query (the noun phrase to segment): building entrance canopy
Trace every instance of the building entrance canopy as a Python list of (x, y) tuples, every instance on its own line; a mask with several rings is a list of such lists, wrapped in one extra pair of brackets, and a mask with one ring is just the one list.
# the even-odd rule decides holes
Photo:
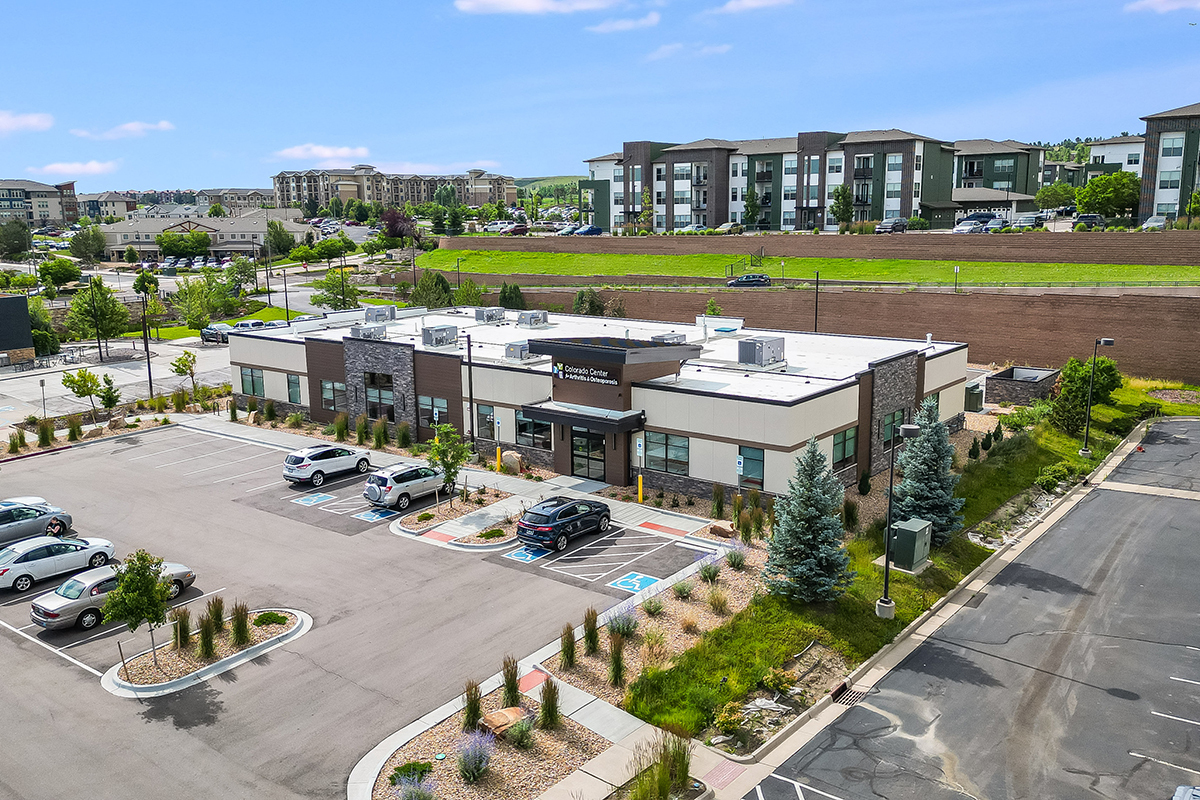
[(522, 406), (524, 415), (537, 421), (581, 428), (603, 433), (621, 433), (642, 429), (646, 417), (642, 410), (622, 411), (553, 401), (549, 400), (539, 403)]

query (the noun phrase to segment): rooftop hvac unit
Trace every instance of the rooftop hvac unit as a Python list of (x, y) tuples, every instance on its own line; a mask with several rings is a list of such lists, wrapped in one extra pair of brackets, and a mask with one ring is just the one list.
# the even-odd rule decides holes
[(457, 327), (449, 325), (424, 328), (422, 332), (423, 336), (423, 344), (428, 347), (440, 347), (454, 345), (457, 341)]
[(658, 334), (651, 337), (651, 341), (666, 344), (681, 344), (686, 343), (686, 335), (683, 333), (673, 333)]
[(533, 311), (524, 311), (519, 313), (518, 322), (518, 327), (538, 327), (548, 325), (548, 313), (543, 310), (535, 310)]
[(355, 325), (350, 328), (350, 334), (352, 338), (367, 339), (386, 339), (386, 325), (380, 324), (372, 324), (370, 325)]
[(365, 310), (365, 322), (372, 323), (382, 322), (395, 319), (395, 315), (396, 307), (392, 305), (384, 306), (368, 306)]
[(522, 360), (529, 358), (529, 346), (528, 341), (521, 341), (507, 344), (505, 348), (505, 359)]
[(505, 309), (502, 307), (491, 307), (487, 308), (480, 308), (475, 310), (475, 320), (479, 323), (484, 323), (503, 322), (505, 319)]
[(738, 341), (738, 363), (763, 367), (784, 361), (784, 339), (780, 337), (753, 337)]

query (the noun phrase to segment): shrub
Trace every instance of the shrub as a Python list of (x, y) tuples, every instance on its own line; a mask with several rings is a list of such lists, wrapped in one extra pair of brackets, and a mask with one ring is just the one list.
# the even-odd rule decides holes
[(741, 517), (745, 504), (745, 498), (740, 494), (735, 494), (732, 501), (731, 520), (736, 522), (740, 522)]
[(277, 414), (275, 404), (273, 400), (266, 400), (264, 408), (264, 419), (267, 421), (273, 421), (277, 419)]
[(160, 413), (166, 410), (167, 402), (167, 398), (161, 395), (158, 395), (151, 400), (152, 407), (155, 412)]
[(681, 628), (685, 633), (693, 634), (697, 632), (699, 627), (697, 615), (693, 612), (688, 612), (681, 618), (680, 623)]
[(1158, 416), (1161, 412), (1162, 404), (1154, 401), (1147, 401), (1139, 404), (1135, 411), (1138, 420), (1143, 420), (1152, 417)]
[(172, 625), (173, 645), (176, 650), (183, 650), (190, 646), (192, 634), (190, 612), (188, 608), (184, 606), (173, 608), (170, 615)]
[(347, 413), (343, 412), (336, 416), (333, 425), (335, 439), (339, 442), (347, 441), (349, 428), (349, 418)]
[(542, 688), (538, 718), (539, 727), (546, 730), (556, 729), (561, 723), (561, 713), (559, 705), (559, 690), (558, 685), (553, 678), (548, 677), (543, 683)]
[[(503, 537), (506, 533), (501, 529), (493, 529), (479, 534), (480, 539), (488, 540)], [(480, 504), (484, 502), (481, 498), (476, 498), (476, 502)]]
[(35, 415), (31, 414), (26, 417), (24, 421), (27, 425), (35, 426), (39, 423), (39, 418)]
[(361, 447), (366, 443), (368, 428), (368, 421), (365, 414), (361, 414), (355, 419), (356, 439), (356, 444)]
[(871, 490), (870, 476), (866, 470), (864, 470), (861, 475), (857, 488), (860, 495), (864, 496), (868, 494)]
[(286, 427), (295, 429), (302, 428), (304, 419), (302, 413), (298, 412), (287, 415), (285, 422)]
[(710, 591), (707, 599), (710, 607), (713, 612), (722, 616), (728, 613), (728, 595), (720, 589), (714, 586)]
[(914, 216), (909, 218), (908, 223), (908, 228), (911, 230), (930, 230), (930, 224), (928, 220), (919, 216)]
[(178, 389), (171, 393), (171, 401), (173, 409), (178, 413), (182, 413), (186, 407), (188, 398), (186, 390), (182, 389)]
[(82, 437), (82, 419), (77, 415), (71, 415), (67, 420), (67, 425), (68, 431), (67, 438), (68, 442), (74, 442), (79, 441)]
[(762, 505), (761, 493), (756, 489), (751, 489), (747, 492), (746, 499), (746, 505), (751, 509), (761, 509)]
[(241, 648), (248, 646), (252, 640), (249, 625), (249, 607), (243, 602), (237, 600), (231, 608), (230, 629), (231, 640), (234, 646)]
[(502, 708), (516, 707), (520, 705), (521, 694), (519, 688), (519, 666), (517, 661), (512, 655), (506, 655), (502, 662), (503, 691), (502, 696)]
[(495, 738), (491, 733), (471, 732), (465, 736), (458, 754), (457, 764), (460, 777), (468, 784), (474, 784), (486, 774), (495, 745)]
[(53, 423), (47, 419), (42, 419), (37, 422), (38, 443), (40, 447), (46, 447), (55, 442), (55, 431)]
[(1070, 462), (1064, 460), (1042, 468), (1034, 482), (1047, 493), (1054, 491), (1061, 482), (1069, 482), (1075, 477), (1075, 470)]
[(859, 523), (859, 506), (858, 502), (850, 498), (845, 498), (843, 502), (843, 517), (845, 530), (852, 532), (857, 530)]
[(643, 645), (643, 660), (647, 667), (654, 669), (663, 668), (669, 663), (670, 653), (667, 647), (665, 635), (661, 629), (653, 625), (646, 628)]
[(164, 415), (161, 421), (161, 425), (166, 425), (170, 424), (169, 416), (165, 415)]
[(560, 658), (561, 664), (564, 669), (572, 669), (576, 663), (576, 641), (573, 627), (568, 623), (564, 625), (560, 638)]
[(615, 687), (622, 687), (625, 682), (625, 665), (624, 650), (626, 641), (624, 636), (614, 631), (610, 631), (609, 640), (610, 649), (609, 670), (609, 682)]
[(718, 580), (721, 567), (716, 561), (703, 564), (699, 569), (698, 573), (702, 581), (711, 584), (715, 584)]
[(15, 433), (11, 433), (9, 439), (8, 454), (15, 454), (19, 453), (21, 448), (18, 435)]
[(985, 435), (981, 443), (981, 447), (983, 451), (990, 451), (993, 445), (993, 441), (992, 436), (990, 431), (985, 434)]
[(467, 680), (464, 689), (464, 702), (463, 731), (471, 731), (477, 728), (482, 717), (481, 692), (479, 684), (473, 680)]
[(733, 569), (740, 572), (745, 566), (745, 562), (746, 558), (744, 550), (740, 548), (730, 550), (726, 553), (725, 558), (726, 563)]
[(672, 592), (677, 599), (684, 600), (688, 600), (693, 592), (693, 586), (691, 582), (684, 580), (677, 583), (672, 586)]
[(429, 512), (423, 512), (417, 516), (418, 522), (425, 522), (433, 519), (435, 515)]
[(597, 621), (598, 615), (594, 607), (590, 607), (584, 612), (583, 629), (584, 650), (586, 655), (595, 655), (599, 650), (599, 633)]
[(198, 655), (201, 659), (208, 660), (214, 658), (216, 653), (215, 646), (216, 625), (210, 616), (206, 614), (200, 618), (198, 629), (199, 637)]
[(423, 780), (432, 770), (433, 766), (431, 762), (411, 761), (394, 768), (389, 780), (392, 786), (398, 785), (401, 781), (406, 780), (418, 782)]
[(231, 400), (228, 407), (229, 413), (229, 417), (230, 421), (238, 421), (238, 410), (236, 404)]
[(288, 618), (282, 614), (276, 612), (268, 611), (257, 615), (253, 620), (253, 624), (257, 627), (262, 627), (274, 624), (287, 624)]
[(211, 619), (217, 631), (223, 631), (225, 626), (224, 603), (223, 599), (220, 595), (215, 595), (208, 600), (206, 607), (207, 616)]
[(664, 604), (658, 597), (649, 597), (642, 604), (643, 611), (650, 617), (657, 617), (664, 609)]
[(776, 668), (771, 668), (762, 679), (763, 686), (769, 690), (781, 694), (785, 694), (795, 685), (795, 676), (791, 672)]
[(257, 398), (253, 397), (249, 397), (247, 401), (247, 409), (248, 413), (252, 414), (258, 411), (258, 403)]
[(1077, 232), (1082, 231), (1088, 231), (1088, 226), (1084, 223), (1079, 223), (1074, 226), (1074, 230)]
[(423, 780), (403, 779), (396, 784), (398, 788), (397, 795), (400, 800), (436, 800), (436, 783), (432, 780)]
[(533, 744), (533, 725), (531, 721), (527, 719), (518, 722), (511, 726), (504, 734), (505, 740), (517, 748), (522, 750), (529, 749)]
[(968, 457), (973, 460), (978, 460), (981, 455), (980, 443), (978, 437), (973, 437), (972, 444), (968, 452)]
[(397, 441), (397, 445), (402, 448), (409, 448), (412, 444), (411, 429), (408, 422), (400, 422), (397, 426), (396, 431)]
[(608, 623), (609, 634), (616, 633), (626, 638), (632, 637), (636, 632), (638, 625), (638, 620), (635, 614), (629, 611), (623, 611), (611, 617)]
[(388, 445), (389, 438), (386, 419), (381, 418), (375, 422), (372, 428), (373, 448), (379, 450), (383, 449)]
[(721, 519), (724, 517), (725, 497), (724, 487), (714, 483), (712, 487), (712, 518), (717, 519)]

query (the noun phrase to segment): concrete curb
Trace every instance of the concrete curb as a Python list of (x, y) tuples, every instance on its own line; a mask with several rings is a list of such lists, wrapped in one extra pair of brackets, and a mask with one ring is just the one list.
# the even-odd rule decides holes
[[(296, 615), (298, 622), (293, 628), (281, 634), (207, 666), (187, 676), (158, 684), (144, 685), (131, 684), (116, 676), (123, 665), (118, 663), (105, 672), (101, 680), (102, 687), (112, 695), (125, 698), (154, 698), (174, 693), (207, 680), (243, 664), (302, 636), (313, 627), (312, 616), (298, 610), (282, 608), (265, 608), (252, 610), (251, 615), (268, 611), (282, 611)], [(149, 653), (148, 649), (136, 655)]]

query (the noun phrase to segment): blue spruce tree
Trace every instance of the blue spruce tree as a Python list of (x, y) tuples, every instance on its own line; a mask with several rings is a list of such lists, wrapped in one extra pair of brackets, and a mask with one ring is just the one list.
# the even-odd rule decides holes
[(821, 602), (834, 600), (844, 592), (855, 575), (848, 570), (849, 558), (842, 545), (843, 527), (839, 517), (844, 497), (843, 488), (828, 467), (826, 459), (813, 438), (801, 456), (797, 458), (796, 473), (790, 481), (788, 493), (777, 499), (774, 506), (776, 517), (764, 572), (764, 579), (769, 592), (803, 602)]
[(954, 492), (959, 479), (951, 470), (954, 449), (950, 443), (947, 426), (938, 419), (938, 403), (932, 398), (925, 401), (918, 412), (916, 422), (921, 428), (920, 435), (909, 442), (897, 460), (903, 471), (903, 480), (895, 489), (894, 523), (916, 518), (932, 522), (932, 543), (936, 546), (945, 546), (955, 533), (962, 528), (963, 518), (960, 512), (965, 499), (955, 497)]

